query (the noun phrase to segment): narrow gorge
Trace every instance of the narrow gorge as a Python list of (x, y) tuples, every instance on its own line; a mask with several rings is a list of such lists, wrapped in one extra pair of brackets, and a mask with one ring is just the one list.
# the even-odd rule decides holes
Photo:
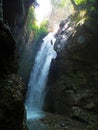
[(16, 0), (0, 0), (0, 130), (98, 130), (98, 35), (98, 0)]

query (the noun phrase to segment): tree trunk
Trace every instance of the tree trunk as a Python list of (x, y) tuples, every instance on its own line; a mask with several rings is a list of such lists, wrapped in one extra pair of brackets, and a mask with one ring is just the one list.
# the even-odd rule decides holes
[(75, 0), (70, 0), (73, 5), (74, 9), (77, 10), (78, 8), (75, 2), (73, 1)]

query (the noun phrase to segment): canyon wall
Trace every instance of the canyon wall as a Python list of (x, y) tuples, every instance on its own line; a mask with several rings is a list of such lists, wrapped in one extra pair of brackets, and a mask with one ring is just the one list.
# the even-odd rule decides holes
[(15, 27), (21, 27), (21, 30), (24, 26), (25, 20), (26, 19), (27, 11), (31, 3), (29, 3), (25, 0), (24, 1), (22, 0), (15, 1), (11, 0), (7, 1), (8, 0), (0, 0), (0, 129), (3, 130), (23, 130), (26, 128), (25, 119), (24, 101), (25, 99), (26, 88), (23, 82), (22, 83), (22, 79), (18, 74), (18, 53), (16, 45), (17, 47), (17, 42), (14, 32)]
[(55, 44), (55, 50), (57, 51), (58, 55), (56, 59), (53, 63), (50, 70), (49, 80), (47, 86), (47, 94), (46, 99), (45, 110), (50, 112), (67, 116), (78, 121), (86, 123), (88, 129), (92, 129), (97, 130), (98, 124), (98, 93), (98, 43), (98, 36), (97, 38), (98, 29), (96, 28), (98, 24), (96, 20), (96, 16), (98, 19), (98, 14), (94, 15), (93, 16), (90, 12), (89, 17), (84, 23), (81, 18), (77, 23), (77, 18), (79, 14), (79, 12), (75, 14), (70, 16), (66, 19), (61, 21), (58, 31), (56, 34), (56, 38), (57, 40)]

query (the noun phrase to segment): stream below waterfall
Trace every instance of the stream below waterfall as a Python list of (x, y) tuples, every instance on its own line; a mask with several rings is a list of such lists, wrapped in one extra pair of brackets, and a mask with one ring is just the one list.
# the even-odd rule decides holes
[(43, 117), (44, 115), (43, 109), (44, 99), (46, 93), (45, 89), (48, 76), (49, 70), (52, 60), (56, 58), (57, 54), (54, 49), (54, 44), (56, 39), (55, 39), (53, 35), (54, 35), (53, 33), (49, 33), (43, 40), (42, 44), (41, 42), (41, 47), (36, 56), (35, 61), (30, 77), (28, 84), (28, 88), (26, 96), (25, 106), (26, 110), (26, 115), (27, 121), (31, 121), (39, 119)]

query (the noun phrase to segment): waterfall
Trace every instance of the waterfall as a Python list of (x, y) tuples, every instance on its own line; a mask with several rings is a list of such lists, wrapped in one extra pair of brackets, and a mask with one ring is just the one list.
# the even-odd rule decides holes
[(41, 47), (37, 54), (36, 58), (35, 59), (35, 63), (32, 70), (28, 85), (28, 88), (26, 98), (25, 105), (27, 116), (27, 120), (30, 120), (37, 119), (43, 116), (43, 112), (42, 109), (44, 101), (45, 94), (46, 92), (45, 93), (45, 88), (50, 67), (52, 59), (55, 59), (57, 55), (54, 49), (53, 50), (55, 40), (56, 40), (53, 35), (53, 33), (49, 33), (43, 40), (43, 44), (42, 42)]

